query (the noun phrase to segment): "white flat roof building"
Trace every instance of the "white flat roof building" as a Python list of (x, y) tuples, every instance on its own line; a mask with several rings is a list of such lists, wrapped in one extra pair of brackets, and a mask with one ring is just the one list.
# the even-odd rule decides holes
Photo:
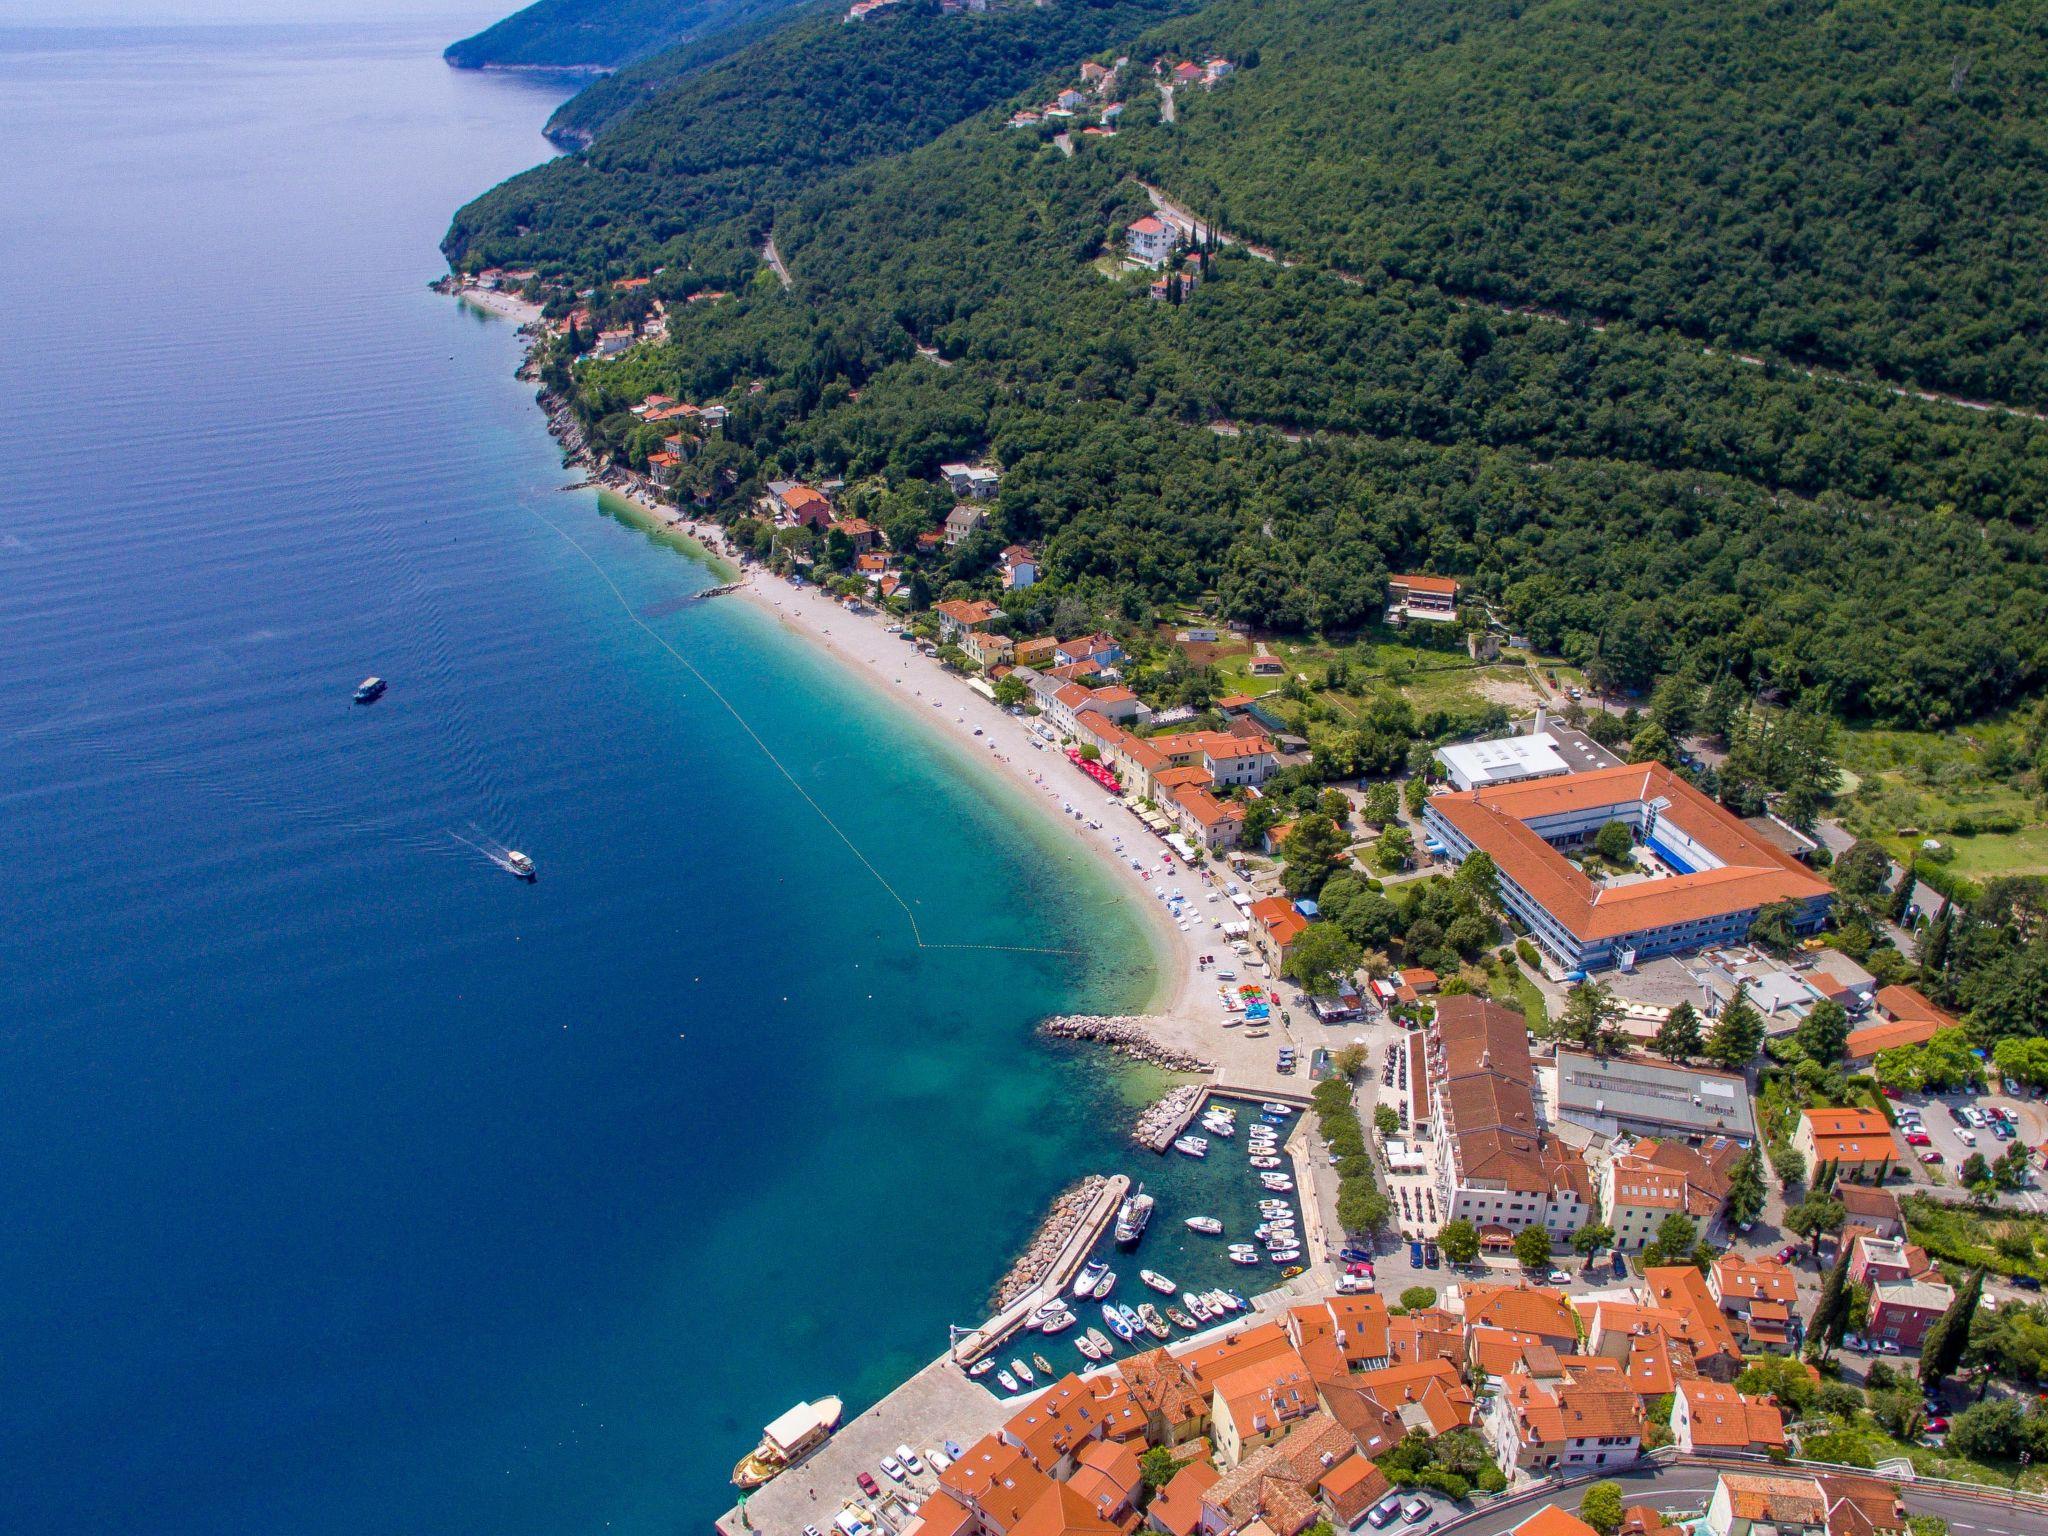
[(1572, 770), (1551, 734), (1542, 732), (1445, 746), (1436, 753), (1455, 789), (1462, 792), (1509, 782), (1569, 774)]

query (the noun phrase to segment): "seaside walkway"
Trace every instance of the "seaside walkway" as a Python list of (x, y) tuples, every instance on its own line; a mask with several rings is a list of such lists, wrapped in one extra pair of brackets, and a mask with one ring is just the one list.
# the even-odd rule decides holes
[(1116, 1212), (1131, 1185), (1127, 1175), (1112, 1175), (1036, 1285), (979, 1327), (953, 1341), (948, 1357), (964, 1368), (1003, 1343), (1024, 1326), (1025, 1321), (1045, 1303), (1060, 1295)]

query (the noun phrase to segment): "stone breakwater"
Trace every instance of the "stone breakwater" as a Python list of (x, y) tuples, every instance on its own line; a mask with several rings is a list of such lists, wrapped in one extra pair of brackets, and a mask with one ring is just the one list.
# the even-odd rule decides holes
[(1132, 1137), (1136, 1142), (1155, 1151), (1163, 1151), (1180, 1132), (1194, 1112), (1205, 1091), (1201, 1084), (1188, 1084), (1173, 1089), (1146, 1109), (1139, 1117), (1133, 1128)]
[(1059, 1016), (1046, 1021), (1041, 1030), (1050, 1037), (1105, 1044), (1123, 1056), (1176, 1071), (1211, 1072), (1215, 1070), (1213, 1063), (1193, 1053), (1163, 1044), (1152, 1033), (1147, 1021), (1140, 1016)]
[(999, 1313), (1030, 1290), (1043, 1278), (1090, 1209), (1108, 1179), (1101, 1175), (1089, 1175), (1057, 1197), (1026, 1249), (1006, 1273), (994, 1292), (992, 1310)]

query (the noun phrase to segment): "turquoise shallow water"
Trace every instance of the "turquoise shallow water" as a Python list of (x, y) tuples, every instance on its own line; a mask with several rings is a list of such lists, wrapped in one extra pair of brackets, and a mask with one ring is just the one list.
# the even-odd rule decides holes
[[(0, 163), (0, 319), (15, 366), (0, 480), (0, 1166), (0, 1529), (39, 1532), (667, 1532), (709, 1521), (761, 1423), (799, 1397), (837, 1391), (856, 1410), (943, 1347), (947, 1321), (970, 1322), (1052, 1193), (1084, 1170), (1127, 1168), (1125, 1084), (1094, 1055), (1033, 1040), (1043, 1014), (1133, 1005), (1151, 985), (1142, 934), (1104, 875), (935, 737), (736, 602), (673, 607), (710, 575), (572, 492), (515, 366), (513, 330), (426, 292), (449, 209), (537, 157), (553, 88), (442, 68), (453, 24), (0, 33), (11, 151)], [(702, 668), (943, 941), (1063, 947), (1072, 955), (919, 950), (888, 895), (628, 608)], [(523, 847), (542, 868), (533, 887), (506, 878), (454, 835)], [(383, 702), (354, 709), (348, 690), (372, 670), (392, 680)]]

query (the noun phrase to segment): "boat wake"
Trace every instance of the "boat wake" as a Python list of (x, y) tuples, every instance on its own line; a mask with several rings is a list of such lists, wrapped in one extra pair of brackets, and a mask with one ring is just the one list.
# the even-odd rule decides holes
[(449, 837), (476, 851), (504, 871), (523, 879), (532, 878), (533, 864), (522, 855), (491, 838), (472, 822), (471, 827), (481, 841), (467, 837), (451, 828), (446, 830)]

